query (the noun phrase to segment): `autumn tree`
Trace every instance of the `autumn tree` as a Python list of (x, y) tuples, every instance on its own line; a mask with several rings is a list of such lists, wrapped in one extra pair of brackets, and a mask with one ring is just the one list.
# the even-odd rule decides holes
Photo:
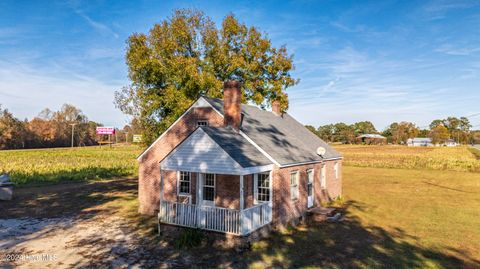
[(435, 144), (440, 144), (445, 142), (450, 136), (448, 129), (443, 125), (438, 125), (431, 130), (429, 135), (432, 140), (432, 143)]
[(217, 27), (209, 17), (197, 10), (182, 9), (174, 11), (172, 16), (153, 26), (148, 34), (136, 33), (130, 36), (127, 42), (126, 60), (131, 84), (116, 92), (115, 104), (121, 111), (138, 119), (144, 131), (145, 142), (150, 143), (171, 124), (201, 95), (221, 97), (223, 81), (236, 80), (242, 82), (243, 102), (252, 102), (264, 108), (274, 100), (280, 101), (282, 110), (288, 109), (288, 99), (285, 90), (298, 82), (289, 74), (293, 67), (292, 56), (288, 54), (285, 47), (273, 47), (270, 40), (255, 27), (250, 27), (238, 21), (234, 15), (227, 15), (222, 22), (221, 27)]
[(445, 124), (444, 120), (440, 119), (436, 119), (432, 121), (429, 126), (430, 130), (431, 130), (440, 125), (444, 125)]
[(390, 125), (383, 133), (384, 137), (385, 135), (389, 141), (390, 142), (397, 144), (401, 144), (406, 142), (409, 138), (413, 138), (417, 136), (419, 134), (419, 130), (414, 123), (408, 122), (401, 122), (399, 123), (395, 122)]
[(25, 123), (16, 118), (7, 109), (3, 109), (0, 105), (0, 149), (14, 149), (25, 148), (27, 138), (29, 135), (27, 128), (25, 127)]
[(468, 118), (464, 117), (457, 118), (457, 117), (450, 116), (445, 119), (437, 119), (433, 121), (430, 125), (430, 130), (433, 130), (440, 125), (445, 127), (448, 131), (450, 137), (454, 139), (460, 143), (467, 143), (471, 140), (471, 136), (469, 133), (470, 129), (472, 126)]

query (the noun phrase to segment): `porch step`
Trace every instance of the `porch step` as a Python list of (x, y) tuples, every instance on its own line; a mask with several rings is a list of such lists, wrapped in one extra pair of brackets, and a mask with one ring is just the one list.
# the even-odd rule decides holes
[(318, 222), (322, 222), (333, 216), (337, 213), (337, 209), (335, 208), (315, 207), (316, 208), (312, 208), (307, 211), (307, 215), (308, 221)]
[(307, 212), (312, 215), (316, 214), (320, 215), (324, 215), (329, 217), (334, 215), (335, 214), (337, 209), (336, 208), (324, 207), (316, 207), (308, 210)]

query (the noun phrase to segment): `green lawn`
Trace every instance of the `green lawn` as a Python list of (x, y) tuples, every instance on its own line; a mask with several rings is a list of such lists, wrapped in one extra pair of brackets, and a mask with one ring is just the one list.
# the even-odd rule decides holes
[(368, 268), (372, 267), (401, 268), (456, 268), (464, 266), (474, 268), (480, 267), (480, 174), (464, 172), (348, 167), (344, 168), (344, 193), (346, 200), (346, 220), (340, 224), (323, 223), (311, 226), (302, 226), (290, 233), (277, 234), (254, 245), (254, 251), (249, 254), (252, 267), (259, 268), (280, 265), (284, 267), (313, 267), (340, 268), (351, 267)]
[(71, 181), (112, 178), (116, 177), (133, 175), (137, 175), (137, 164), (135, 159), (142, 150), (138, 146), (131, 145), (127, 146), (113, 146), (115, 147), (104, 146), (73, 148), (42, 149), (24, 150), (6, 150), (0, 151), (0, 172), (7, 172), (11, 175), (12, 181), (20, 185), (27, 185)]

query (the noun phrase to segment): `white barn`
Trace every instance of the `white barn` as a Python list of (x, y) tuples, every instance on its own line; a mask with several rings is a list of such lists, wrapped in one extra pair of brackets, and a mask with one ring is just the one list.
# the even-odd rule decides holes
[(429, 146), (433, 146), (431, 138), (411, 138), (407, 140), (407, 145), (410, 146), (418, 147), (419, 146), (425, 146), (423, 147)]

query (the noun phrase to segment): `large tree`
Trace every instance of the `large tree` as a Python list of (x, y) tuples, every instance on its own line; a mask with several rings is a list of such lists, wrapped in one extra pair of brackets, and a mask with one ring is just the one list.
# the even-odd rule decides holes
[(349, 125), (342, 122), (334, 124), (334, 131), (333, 135), (334, 137), (334, 141), (339, 142), (351, 144), (356, 141), (355, 140), (355, 130), (353, 126), (354, 125)]
[(16, 118), (7, 109), (3, 109), (0, 105), (0, 149), (13, 149), (24, 148), (26, 145), (26, 138), (29, 136), (28, 131), (25, 126), (25, 122), (23, 122)]
[(430, 129), (431, 131), (435, 129), (439, 126), (444, 126), (447, 130), (451, 138), (455, 139), (458, 143), (467, 143), (471, 140), (469, 132), (472, 126), (470, 123), (468, 118), (464, 117), (459, 118), (451, 116), (446, 119), (438, 119), (433, 121), (430, 125)]
[(255, 27), (248, 27), (236, 19), (233, 14), (225, 17), (219, 29), (209, 17), (196, 10), (182, 9), (174, 11), (172, 16), (153, 26), (148, 34), (136, 33), (130, 36), (127, 42), (126, 62), (128, 67), (131, 84), (116, 92), (115, 105), (125, 113), (131, 115), (138, 119), (144, 130), (145, 143), (149, 143), (170, 125), (201, 95), (216, 97), (222, 97), (222, 82), (229, 80), (237, 80), (242, 82), (243, 102), (252, 102), (264, 108), (274, 100), (280, 101), (282, 110), (288, 109), (288, 99), (285, 90), (299, 82), (289, 74), (293, 67), (292, 56), (288, 54), (285, 47), (274, 47), (269, 39)]
[(444, 143), (450, 136), (448, 129), (444, 126), (443, 125), (439, 125), (437, 126), (431, 130), (429, 135), (432, 140), (432, 143), (437, 144)]
[(328, 142), (334, 142), (335, 135), (335, 126), (332, 124), (327, 124), (329, 125), (319, 126), (319, 127), (317, 131), (318, 136), (322, 139)]
[(369, 121), (360, 121), (362, 122), (357, 122), (353, 124), (353, 127), (355, 131), (355, 135), (357, 136), (365, 134), (376, 134), (377, 132), (377, 131), (373, 123)]
[(414, 123), (408, 122), (399, 122), (401, 123), (393, 122), (383, 133), (383, 135), (387, 137), (388, 141), (397, 144), (401, 144), (406, 142), (409, 138), (413, 138), (419, 135), (419, 130)]

